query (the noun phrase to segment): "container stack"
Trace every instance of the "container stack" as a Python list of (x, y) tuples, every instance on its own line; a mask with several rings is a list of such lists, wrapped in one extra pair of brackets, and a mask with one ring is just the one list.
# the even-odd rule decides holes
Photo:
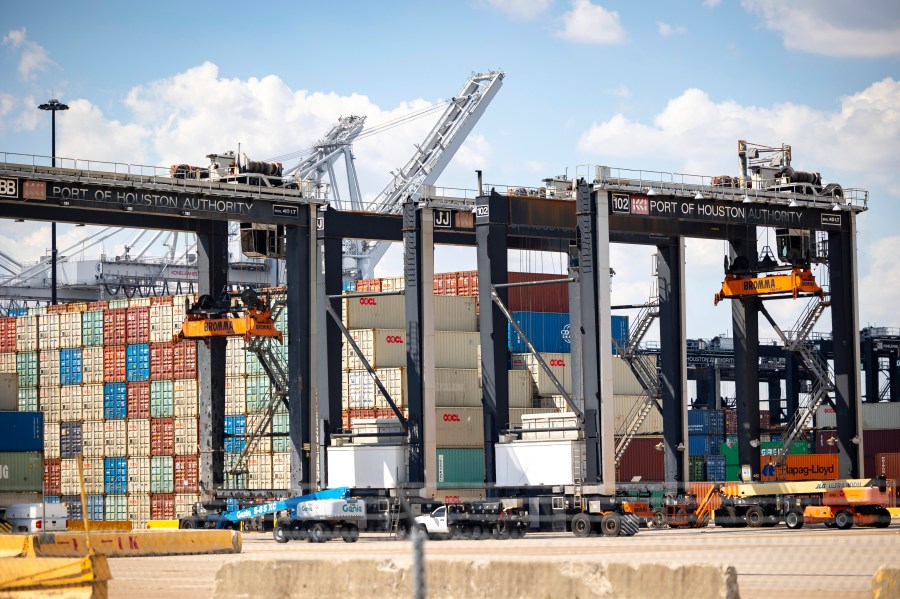
[(19, 412), (14, 409), (15, 395), (0, 396), (4, 400), (0, 406), (0, 429), (3, 433), (0, 437), (0, 494), (9, 497), (3, 503), (33, 503), (42, 491), (42, 482), (45, 465), (42, 454), (43, 440), (43, 415), (39, 412)]
[[(724, 480), (726, 465), (720, 456), (720, 446), (724, 442), (725, 432), (725, 416), (723, 410), (692, 409), (687, 411), (688, 417), (688, 426), (689, 482), (702, 482), (708, 480)], [(718, 478), (708, 478), (709, 474)]]
[[(865, 401), (862, 405), (863, 435), (863, 466), (866, 476), (877, 475), (882, 465), (876, 457), (880, 454), (900, 453), (900, 403), (892, 402), (869, 403)], [(821, 406), (815, 415), (816, 435), (816, 454), (832, 454), (838, 451), (837, 444), (830, 439), (836, 439), (836, 420), (834, 409), (829, 406)]]

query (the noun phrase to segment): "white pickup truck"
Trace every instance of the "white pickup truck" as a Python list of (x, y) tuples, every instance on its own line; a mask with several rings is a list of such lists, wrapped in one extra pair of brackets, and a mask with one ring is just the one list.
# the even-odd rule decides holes
[(424, 534), (431, 538), (468, 538), (477, 540), (489, 537), (500, 538), (522, 538), (528, 530), (528, 512), (523, 512), (517, 507), (508, 507), (497, 501), (493, 501), (444, 505), (427, 514), (421, 515), (415, 518), (415, 534)]

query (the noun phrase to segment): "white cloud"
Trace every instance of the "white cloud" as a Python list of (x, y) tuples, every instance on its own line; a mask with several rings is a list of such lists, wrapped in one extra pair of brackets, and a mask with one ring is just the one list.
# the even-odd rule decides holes
[[(873, 187), (876, 183), (888, 184), (894, 170), (894, 150), (900, 143), (900, 82), (887, 78), (857, 93), (840, 99), (840, 105), (836, 111), (817, 110), (805, 105), (786, 103), (763, 107), (742, 104), (729, 100), (715, 102), (702, 90), (690, 89), (670, 101), (651, 123), (633, 121), (621, 113), (588, 129), (579, 140), (578, 149), (601, 157), (606, 164), (621, 166), (623, 159), (665, 156), (670, 165), (665, 167), (698, 174), (734, 173), (735, 159), (729, 150), (739, 138), (765, 143), (791, 143), (796, 168), (821, 171), (825, 180), (841, 182), (846, 186)], [(643, 164), (638, 167), (654, 168), (654, 165)]]
[(859, 289), (866, 291), (859, 294), (860, 312), (866, 316), (861, 318), (860, 326), (896, 323), (896, 299), (900, 293), (900, 236), (884, 237), (872, 243), (868, 250), (869, 271), (859, 282)]
[(571, 42), (593, 44), (615, 44), (622, 43), (625, 39), (625, 33), (620, 21), (618, 12), (608, 11), (601, 6), (593, 4), (588, 0), (573, 0), (571, 10), (562, 15), (563, 29), (556, 35)]
[(822, 0), (813, 3), (800, 0), (742, 0), (742, 6), (749, 12), (761, 15), (767, 28), (781, 33), (786, 48), (822, 55), (870, 58), (900, 55), (900, 14), (895, 0), (869, 0), (864, 6), (839, 0)]
[(720, 5), (721, 4), (721, 0), (704, 0), (703, 5), (707, 8), (714, 8)]
[(0, 92), (0, 133), (3, 133), (6, 124), (8, 122), (9, 116), (13, 109), (15, 104), (15, 99), (12, 95)]
[(21, 79), (26, 80), (34, 79), (38, 72), (46, 71), (51, 66), (57, 64), (50, 59), (45, 49), (38, 44), (27, 39), (26, 28), (11, 30), (3, 37), (3, 44), (21, 52), (18, 68), (18, 72)]
[(668, 37), (674, 35), (678, 35), (686, 33), (687, 29), (683, 26), (673, 26), (667, 23), (663, 22), (656, 22), (657, 27), (659, 35), (663, 37)]
[(630, 91), (628, 87), (624, 84), (620, 84), (613, 92), (614, 95), (619, 97), (626, 98), (630, 96)]
[(554, 0), (487, 0), (489, 5), (501, 12), (518, 19), (531, 19), (545, 12), (551, 5)]

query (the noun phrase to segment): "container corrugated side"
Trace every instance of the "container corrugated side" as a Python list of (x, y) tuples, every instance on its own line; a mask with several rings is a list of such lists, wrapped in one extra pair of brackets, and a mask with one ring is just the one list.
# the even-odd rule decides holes
[(59, 344), (61, 348), (74, 348), (82, 346), (82, 312), (69, 312), (64, 314), (59, 314), (60, 322), (60, 335)]
[[(548, 374), (541, 366), (536, 357), (531, 354), (511, 354), (510, 359), (511, 370), (527, 370), (531, 372), (537, 395), (548, 395), (559, 394), (559, 391)], [(541, 353), (540, 355), (552, 373), (562, 385), (566, 393), (572, 393), (571, 355), (566, 353)]]
[(440, 448), (436, 449), (437, 489), (452, 488), (461, 488), (476, 487), (484, 485), (485, 474), (484, 465), (484, 448)]
[(584, 441), (563, 440), (561, 441), (520, 441), (496, 444), (496, 483), (498, 487), (549, 486), (574, 484), (576, 480), (584, 479)]
[(150, 382), (145, 381), (143, 382), (134, 382), (126, 384), (127, 405), (127, 414), (128, 418), (150, 418)]
[(198, 491), (199, 475), (199, 463), (197, 455), (185, 455), (183, 456), (175, 456), (173, 464), (174, 472), (174, 488), (176, 493), (195, 493)]
[[(616, 434), (624, 434), (626, 429), (640, 410), (645, 400), (645, 396), (641, 395), (614, 395), (615, 425)], [(662, 416), (657, 408), (652, 407), (645, 417), (636, 434), (657, 434), (663, 432), (663, 423)]]
[[(629, 395), (640, 395), (644, 390), (642, 386), (635, 376), (627, 362), (617, 356), (613, 356), (612, 361), (613, 385), (613, 390), (614, 394)], [(656, 360), (655, 356), (644, 356), (638, 359), (645, 360), (650, 371), (656, 372)]]
[(150, 489), (151, 474), (149, 457), (129, 457), (127, 464), (128, 488), (129, 493), (135, 494), (144, 493), (149, 493)]
[(277, 452), (272, 454), (272, 484), (274, 489), (287, 488), (290, 486), (290, 477), (291, 455), (289, 452)]
[[(349, 329), (399, 329), (405, 327), (405, 299), (401, 296), (375, 296), (343, 299), (343, 323)], [(475, 298), (459, 297), (434, 296), (434, 327), (436, 331), (452, 331), (473, 332), (477, 331), (477, 315)]]
[(104, 492), (111, 495), (120, 494), (124, 494), (127, 492), (128, 480), (127, 458), (117, 457), (104, 459)]
[[(0, 354), (0, 374), (10, 374), (17, 375), (16, 364), (16, 352), (5, 352)], [(18, 377), (16, 377), (16, 384), (18, 387)]]
[[(863, 402), (862, 407), (863, 430), (900, 429), (900, 402), (889, 402), (871, 403)], [(829, 406), (820, 406), (816, 414), (816, 428), (836, 428), (836, 419), (834, 409)]]
[(483, 412), (482, 408), (435, 408), (435, 441), (438, 446), (451, 447), (484, 447), (484, 435)]
[(43, 470), (43, 461), (41, 452), (26, 452), (18, 451), (14, 452), (0, 451), (0, 492), (6, 493), (11, 492), (38, 492), (42, 490)]
[(150, 379), (156, 381), (172, 380), (174, 375), (173, 368), (174, 345), (170, 342), (150, 342)]
[(60, 347), (60, 314), (44, 314), (38, 316), (37, 325), (38, 341), (38, 345), (42, 351), (47, 351), (58, 350)]
[[(512, 312), (513, 318), (537, 351), (543, 353), (570, 353), (571, 345), (569, 329), (569, 314), (552, 312), (523, 312)], [(508, 347), (511, 353), (527, 353), (529, 349), (525, 341), (516, 331), (510, 322), (507, 326)]]
[(900, 479), (900, 453), (893, 452), (891, 453), (876, 453), (874, 461), (874, 469), (871, 475), (884, 477), (887, 479)]
[[(406, 366), (406, 331), (401, 329), (356, 329), (349, 332), (373, 368), (397, 368)], [(447, 331), (435, 331), (435, 368), (477, 368), (477, 348), (480, 342), (479, 333)], [(345, 343), (343, 353), (344, 357), (342, 363), (344, 369), (363, 369), (362, 364), (349, 344)]]
[(80, 493), (80, 484), (76, 459), (71, 458), (69, 459), (62, 459), (60, 465), (60, 489), (62, 495), (74, 495)]
[(130, 457), (148, 457), (150, 454), (150, 419), (129, 419), (127, 422), (127, 455)]
[[(152, 418), (150, 421), (150, 450), (151, 456), (172, 456), (175, 452), (175, 441), (174, 418)], [(156, 491), (159, 492), (169, 492), (167, 491)]]
[(20, 389), (25, 388), (37, 388), (39, 381), (39, 366), (38, 353), (34, 351), (24, 352), (19, 351), (16, 356), (16, 371), (19, 377), (18, 385)]
[(85, 348), (102, 346), (104, 342), (103, 333), (103, 310), (90, 310), (82, 313), (82, 320), (81, 343)]
[(149, 338), (151, 343), (162, 343), (171, 341), (176, 332), (173, 320), (173, 305), (156, 305), (150, 307), (149, 319), (150, 329)]

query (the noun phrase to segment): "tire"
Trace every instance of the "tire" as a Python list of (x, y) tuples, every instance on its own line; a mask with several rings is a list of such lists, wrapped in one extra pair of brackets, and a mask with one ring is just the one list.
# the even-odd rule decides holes
[(193, 521), (189, 520), (183, 520), (180, 524), (180, 528), (183, 529), (193, 529), (194, 525)]
[(592, 531), (592, 525), (589, 515), (582, 513), (578, 513), (572, 518), (571, 525), (572, 532), (575, 537), (581, 538), (588, 537)]
[(837, 528), (841, 530), (846, 530), (852, 528), (854, 521), (853, 515), (850, 511), (846, 510), (841, 510), (835, 514), (834, 523)]
[(286, 527), (279, 523), (275, 527), (273, 530), (273, 536), (276, 542), (282, 544), (289, 542), (289, 533), (286, 528)]
[(408, 523), (404, 521), (398, 522), (397, 533), (397, 537), (400, 539), (407, 539), (410, 535), (409, 536), (410, 531)]
[(828, 528), (835, 528), (836, 526), (834, 521), (832, 520), (833, 521), (828, 521), (824, 522), (824, 525)]
[(766, 520), (766, 517), (763, 509), (758, 506), (750, 506), (747, 510), (745, 515), (748, 526), (754, 528), (758, 528), (763, 526)]
[(466, 537), (464, 528), (458, 524), (454, 524), (450, 526), (450, 539), (463, 539)]
[(875, 510), (876, 521), (873, 527), (880, 528), (886, 528), (890, 526), (891, 522), (891, 514), (886, 508), (878, 506)]
[(290, 525), (290, 535), (292, 539), (297, 540), (303, 541), (307, 540), (307, 531), (306, 527), (299, 522), (292, 522)]
[(473, 524), (469, 529), (469, 537), (473, 540), (480, 540), (484, 538), (484, 531), (483, 527), (479, 524)]
[(323, 543), (329, 540), (329, 532), (326, 526), (322, 523), (316, 522), (309, 527), (308, 536), (308, 541), (314, 543)]
[(359, 530), (357, 525), (352, 523), (347, 523), (342, 527), (341, 534), (342, 539), (346, 543), (354, 543), (358, 540), (360, 535)]
[(737, 527), (739, 518), (737, 515), (736, 509), (732, 506), (727, 506), (719, 510), (716, 517), (715, 522), (717, 526), (729, 528)]
[(802, 528), (804, 524), (804, 517), (802, 512), (795, 510), (791, 510), (786, 514), (785, 519), (785, 523), (787, 527), (792, 530), (796, 530)]
[(626, 514), (621, 517), (622, 525), (621, 536), (635, 536), (640, 530), (639, 519), (632, 515)]
[(653, 525), (657, 528), (663, 528), (667, 527), (667, 517), (666, 512), (664, 508), (659, 508), (654, 510)]
[(615, 513), (608, 513), (601, 518), (600, 525), (601, 532), (605, 536), (618, 536), (622, 529), (622, 524), (621, 517)]

